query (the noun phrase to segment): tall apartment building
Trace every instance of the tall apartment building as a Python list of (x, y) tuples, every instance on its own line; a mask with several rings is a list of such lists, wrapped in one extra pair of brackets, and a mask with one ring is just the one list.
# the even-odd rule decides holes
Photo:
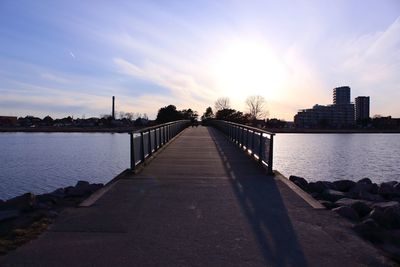
[(350, 104), (350, 87), (348, 86), (342, 86), (333, 89), (333, 103), (334, 105), (341, 104)]
[(355, 99), (355, 117), (356, 121), (359, 120), (366, 119), (370, 118), (370, 97), (368, 96), (360, 96), (356, 98)]
[(342, 86), (333, 89), (333, 104), (324, 106), (325, 105), (315, 105), (313, 108), (300, 110), (295, 116), (294, 121), (297, 127), (307, 128), (328, 127), (340, 128), (347, 127), (352, 127), (355, 123), (355, 113), (354, 104), (350, 102), (350, 87), (346, 86)]

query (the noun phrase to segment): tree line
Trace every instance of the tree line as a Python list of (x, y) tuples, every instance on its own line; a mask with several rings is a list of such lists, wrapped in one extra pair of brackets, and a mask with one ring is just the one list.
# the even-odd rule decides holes
[[(212, 119), (224, 120), (239, 123), (248, 123), (255, 122), (259, 120), (265, 120), (268, 114), (265, 98), (256, 94), (255, 96), (249, 96), (245, 102), (248, 111), (244, 113), (235, 109), (231, 108), (230, 99), (227, 97), (220, 97), (214, 102), (215, 114), (211, 107), (207, 108), (201, 117), (202, 122)], [(159, 109), (156, 120), (158, 124), (183, 119), (197, 120), (198, 116), (197, 112), (190, 109), (179, 110), (173, 105), (169, 105)]]

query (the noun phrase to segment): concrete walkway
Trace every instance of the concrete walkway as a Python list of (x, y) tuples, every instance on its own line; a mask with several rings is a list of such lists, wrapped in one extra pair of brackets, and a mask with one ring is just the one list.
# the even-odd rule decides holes
[(390, 262), (371, 246), (357, 237), (350, 229), (348, 223), (330, 211), (313, 209), (308, 204), (281, 181), (265, 174), (260, 167), (218, 132), (211, 128), (199, 127), (187, 129), (151, 162), (140, 174), (127, 176), (118, 181), (91, 207), (73, 209), (63, 213), (52, 227), (37, 239), (0, 259), (0, 266), (230, 266), (390, 266)]

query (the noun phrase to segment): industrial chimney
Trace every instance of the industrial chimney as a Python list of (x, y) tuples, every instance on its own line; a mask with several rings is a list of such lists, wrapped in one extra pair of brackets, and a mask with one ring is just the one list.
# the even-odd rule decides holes
[(115, 96), (112, 96), (112, 118), (114, 121), (115, 117)]

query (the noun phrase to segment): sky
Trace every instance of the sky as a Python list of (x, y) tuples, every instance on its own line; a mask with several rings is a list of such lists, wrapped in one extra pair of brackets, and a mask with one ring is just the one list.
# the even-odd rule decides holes
[(57, 118), (68, 116), (81, 117), (96, 117), (111, 113), (111, 96), (116, 96), (116, 111), (146, 114), (153, 120), (159, 108), (172, 104), (179, 109), (192, 108), (201, 114), (220, 97), (229, 97), (232, 108), (246, 112), (245, 99), (252, 95), (262, 95), (266, 100), (269, 117), (291, 121), (298, 110), (318, 104), (332, 104), (333, 87), (347, 85), (351, 87), (351, 97), (371, 96), (371, 115), (400, 117), (400, 1), (381, 0), (271, 1), (219, 1), (212, 0), (190, 1), (104, 1), (100, 0), (74, 1), (30, 1), (0, 0), (0, 116), (51, 116)]

